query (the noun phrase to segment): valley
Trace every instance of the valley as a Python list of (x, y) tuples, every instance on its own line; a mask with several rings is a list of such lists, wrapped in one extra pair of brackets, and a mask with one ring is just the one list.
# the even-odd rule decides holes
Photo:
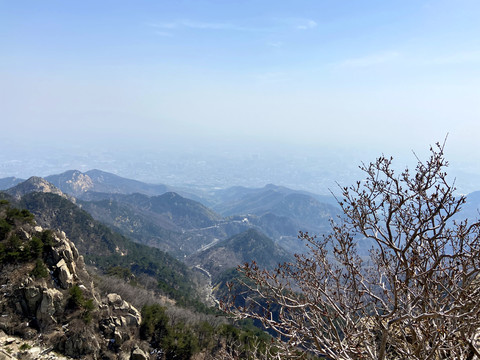
[[(170, 333), (187, 338), (198, 331), (203, 321), (207, 321), (211, 330), (209, 341), (216, 339), (224, 344), (213, 348), (211, 342), (188, 346), (188, 358), (200, 349), (214, 357), (227, 350), (228, 338), (224, 335), (230, 321), (221, 316), (217, 322), (219, 304), (228, 293), (226, 284), (237, 279), (237, 266), (254, 262), (259, 268), (273, 270), (280, 264), (292, 262), (295, 254), (307, 254), (308, 250), (297, 235), (299, 230), (320, 236), (330, 231), (330, 222), (340, 218), (341, 211), (334, 198), (269, 184), (262, 188), (237, 187), (196, 193), (189, 198), (187, 191), (180, 195), (169, 185), (151, 185), (97, 170), (84, 172), (72, 171), (43, 178), (33, 177), (26, 180), (8, 178), (0, 180), (0, 202), (29, 213), (42, 228), (60, 232), (75, 246), (89, 270), (83, 276), (94, 276), (98, 289), (88, 288), (93, 297), (120, 296), (131, 304), (153, 311), (166, 312), (168, 324), (182, 323), (181, 329), (169, 324)], [(464, 215), (473, 218), (478, 210), (478, 193), (467, 196)], [(236, 324), (231, 331), (249, 334), (253, 339), (266, 337), (259, 328)], [(143, 349), (156, 346), (154, 338), (130, 329), (128, 336), (144, 342)], [(359, 255), (367, 254), (372, 245), (364, 239), (358, 237)], [(112, 350), (133, 353), (136, 347), (123, 345)], [(102, 346), (71, 351), (104, 352)], [(8, 326), (0, 324), (0, 330), (10, 331)], [(62, 347), (60, 352), (72, 355)], [(74, 282), (62, 286), (68, 289)], [(77, 267), (82, 265), (72, 265), (71, 272)], [(182, 350), (176, 349), (172, 352), (177, 354)], [(30, 345), (38, 349), (35, 342)]]
[[(224, 332), (229, 321), (222, 316), (220, 322), (211, 319), (226, 292), (225, 283), (236, 277), (236, 267), (246, 262), (256, 261), (259, 265), (272, 269), (279, 264), (293, 259), (293, 253), (301, 251), (303, 246), (296, 237), (297, 228), (305, 228), (314, 231), (323, 229), (330, 218), (338, 214), (338, 209), (331, 205), (319, 202), (315, 196), (272, 185), (257, 189), (235, 188), (202, 193), (197, 191), (194, 195), (174, 193), (174, 188), (166, 185), (150, 185), (97, 170), (84, 172), (72, 171), (43, 178), (37, 177), (26, 179), (0, 179), (0, 201), (18, 209), (25, 209), (34, 216), (36, 223), (43, 228), (62, 232), (75, 246), (98, 285), (89, 290), (93, 296), (99, 297), (118, 293), (126, 300), (141, 307), (150, 304), (161, 304), (174, 324), (181, 320), (183, 331), (172, 326), (171, 331), (187, 337), (201, 325), (200, 318), (207, 317), (213, 332), (210, 336), (228, 341)], [(265, 337), (259, 329), (236, 324), (232, 331), (248, 334), (255, 339)], [(72, 351), (85, 352), (87, 359), (90, 353), (105, 352), (101, 345)], [(318, 213), (315, 220), (321, 220), (321, 225), (313, 224), (314, 218), (297, 216), (299, 210)], [(217, 349), (203, 343), (202, 349), (212, 355), (226, 350), (223, 344)], [(133, 354), (134, 348), (122, 345), (122, 351)], [(258, 198), (265, 200), (264, 206), (259, 206)], [(60, 348), (61, 353), (69, 355), (73, 353)], [(136, 337), (135, 331), (130, 330), (129, 337)], [(190, 313), (189, 319), (184, 317), (183, 312)], [(10, 332), (9, 327), (1, 327), (5, 331)], [(26, 316), (24, 311), (15, 316)], [(197, 350), (189, 348), (189, 354)], [(120, 353), (120, 347), (113, 351)]]

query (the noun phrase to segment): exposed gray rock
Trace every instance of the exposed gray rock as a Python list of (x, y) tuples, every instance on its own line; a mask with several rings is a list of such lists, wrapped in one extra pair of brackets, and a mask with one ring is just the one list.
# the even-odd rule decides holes
[(149, 357), (144, 351), (137, 347), (132, 351), (132, 353), (130, 359), (131, 360), (148, 360), (149, 358)]
[[(9, 334), (17, 334), (22, 336), (22, 343), (8, 344), (12, 349), (13, 358), (47, 360), (60, 359), (52, 351), (76, 358), (89, 359), (149, 359), (149, 352), (140, 350), (150, 346), (139, 338), (139, 328), (141, 321), (140, 312), (117, 294), (109, 294), (103, 304), (99, 303), (92, 279), (86, 271), (83, 257), (79, 255), (75, 245), (61, 232), (56, 231), (51, 233), (52, 245), (43, 255), (43, 261), (50, 274), (44, 278), (33, 278), (30, 274), (35, 263), (8, 264), (0, 274), (2, 286), (0, 294), (0, 307), (5, 310), (0, 318), (0, 328)], [(93, 299), (93, 311), (82, 303), (76, 307), (70, 307), (68, 299), (72, 296), (69, 291), (73, 285), (79, 286), (85, 300)], [(20, 233), (21, 241), (27, 241), (34, 236), (40, 237), (44, 230), (33, 223), (25, 225)], [(32, 348), (24, 350), (18, 349), (25, 342)], [(0, 360), (5, 342), (0, 339)], [(134, 345), (141, 346), (135, 353), (130, 351)]]
[(120, 295), (113, 293), (111, 293), (107, 295), (107, 300), (109, 305), (114, 305), (118, 306), (122, 305), (123, 301)]
[(74, 333), (69, 333), (69, 335), (66, 339), (64, 345), (64, 351), (67, 356), (75, 357), (80, 358), (84, 355), (97, 353), (100, 348), (100, 346), (96, 338), (92, 336), (92, 334), (85, 331), (81, 331)]
[(116, 330), (115, 328), (114, 336), (115, 344), (118, 346), (120, 346), (129, 338), (128, 334), (124, 332), (117, 328)]
[(23, 295), (25, 302), (27, 308), (23, 310), (29, 313), (35, 314), (37, 308), (40, 301), (41, 301), (43, 289), (33, 286), (30, 286), (23, 288)]
[(5, 191), (6, 192), (11, 195), (18, 200), (24, 195), (29, 193), (36, 192), (51, 193), (56, 194), (70, 200), (70, 201), (75, 202), (74, 198), (65, 194), (60, 190), (52, 184), (42, 178), (33, 176), (27, 180)]
[(118, 355), (118, 360), (130, 360), (131, 355), (129, 354), (131, 353), (127, 353), (123, 352)]
[(51, 289), (45, 289), (43, 292), (42, 300), (37, 310), (36, 315), (39, 322), (42, 328), (52, 323), (56, 323), (55, 317), (55, 313), (62, 311), (62, 306), (63, 294), (59, 291), (55, 289), (49, 288)]
[(136, 327), (140, 326), (142, 320), (141, 313), (136, 308), (131, 305), (130, 304), (130, 309), (128, 310), (128, 314), (125, 315), (126, 325), (129, 326), (136, 326)]
[(113, 305), (114, 310), (119, 310), (126, 314), (121, 317), (123, 326), (140, 326), (141, 320), (141, 315), (140, 311), (130, 304), (122, 299), (120, 295), (113, 293), (107, 294), (107, 303), (112, 306)]
[(115, 306), (114, 305), (114, 309), (124, 311), (129, 311), (129, 310), (131, 306), (128, 302), (124, 301), (122, 301), (119, 305)]
[(11, 356), (6, 352), (2, 349), (0, 349), (0, 360), (6, 360), (15, 359)]
[(58, 261), (63, 258), (67, 263), (75, 260), (74, 257), (71, 247), (69, 243), (65, 241), (62, 241), (61, 245), (56, 247), (53, 249), (53, 253), (55, 261)]
[(66, 289), (72, 286), (73, 284), (73, 277), (64, 259), (62, 258), (56, 265), (58, 273), (58, 276), (59, 284), (62, 288)]

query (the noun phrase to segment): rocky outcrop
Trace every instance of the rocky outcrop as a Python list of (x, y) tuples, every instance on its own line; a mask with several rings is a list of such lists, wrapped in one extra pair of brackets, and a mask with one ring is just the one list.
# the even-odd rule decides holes
[(123, 325), (130, 326), (140, 326), (141, 322), (141, 315), (139, 311), (133, 306), (127, 302), (122, 299), (118, 294), (111, 293), (107, 295), (107, 303), (113, 310), (114, 313), (123, 313), (122, 319)]
[(38, 341), (27, 340), (14, 336), (6, 335), (4, 332), (0, 331), (0, 360), (26, 359), (45, 360), (64, 360), (71, 359), (53, 352), (53, 347), (44, 346)]
[[(49, 232), (40, 262), (46, 268), (45, 275), (36, 278), (32, 275), (32, 270), (36, 265), (32, 262), (0, 263), (0, 284), (3, 284), (0, 293), (0, 330), (11, 335), (20, 335), (23, 341), (29, 341), (22, 356), (20, 345), (15, 348), (20, 358), (48, 359), (35, 350), (35, 355), (29, 347), (36, 348), (39, 340), (46, 349), (54, 350), (72, 358), (93, 359), (103, 358), (108, 359), (149, 359), (148, 350), (148, 344), (139, 340), (139, 329), (141, 322), (141, 313), (117, 294), (110, 294), (102, 301), (98, 301), (99, 296), (95, 292), (92, 281), (85, 268), (83, 258), (78, 252), (75, 245), (61, 232)], [(28, 224), (17, 230), (18, 239), (26, 244), (33, 239), (45, 238), (47, 233), (40, 227), (33, 224)], [(11, 355), (0, 351), (0, 360)], [(137, 344), (144, 344), (141, 349)]]
[(79, 357), (86, 357), (90, 355), (95, 358), (99, 353), (101, 347), (99, 341), (91, 326), (85, 326), (85, 323), (81, 319), (76, 319), (69, 323), (69, 329), (65, 332), (58, 348), (67, 356), (78, 358)]
[(48, 288), (43, 290), (42, 295), (42, 299), (39, 307), (37, 307), (36, 315), (37, 319), (42, 326), (45, 327), (52, 324), (57, 324), (56, 315), (61, 313), (63, 309), (63, 305), (64, 295), (57, 289)]
[(77, 262), (83, 266), (83, 258), (81, 258), (74, 244), (68, 240), (64, 232), (58, 232), (53, 238), (53, 245), (51, 253), (51, 258), (52, 264), (54, 264), (56, 269), (55, 272), (60, 287), (66, 289), (72, 286), (78, 278), (77, 273)]
[(71, 287), (74, 283), (73, 279), (73, 275), (71, 274), (69, 269), (64, 259), (62, 259), (56, 264), (57, 272), (57, 278), (60, 286), (65, 289)]
[(15, 186), (4, 191), (18, 200), (26, 194), (34, 192), (52, 193), (74, 201), (74, 198), (65, 194), (59, 189), (44, 179), (40, 177), (34, 176), (23, 182), (22, 182)]
[(74, 172), (71, 179), (66, 181), (66, 184), (71, 187), (73, 194), (82, 193), (90, 190), (94, 188), (94, 184), (91, 178), (86, 174), (84, 174), (79, 171), (74, 171)]
[(103, 319), (100, 323), (100, 329), (103, 333), (104, 337), (108, 339), (110, 347), (118, 351), (121, 349), (123, 344), (136, 336), (141, 322), (141, 314), (137, 309), (127, 302), (122, 299), (120, 295), (111, 293), (107, 295), (104, 304), (105, 308), (108, 309), (109, 317)]
[(131, 360), (148, 360), (149, 358), (149, 357), (144, 351), (137, 347), (136, 346), (132, 352), (130, 359)]

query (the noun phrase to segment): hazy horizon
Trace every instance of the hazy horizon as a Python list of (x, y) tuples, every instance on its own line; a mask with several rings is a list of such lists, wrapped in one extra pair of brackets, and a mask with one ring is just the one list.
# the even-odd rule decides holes
[[(152, 182), (164, 182), (167, 175), (173, 180), (186, 181), (189, 169), (196, 169), (190, 181), (247, 184), (260, 184), (265, 181), (311, 189), (324, 189), (326, 176), (330, 182), (349, 180), (360, 161), (370, 161), (383, 153), (411, 163), (413, 151), (421, 155), (427, 153), (429, 145), (448, 137), (446, 154), (463, 189), (480, 189), (476, 162), (480, 155), (477, 138), (480, 128), (478, 97), (480, 90), (480, 28), (477, 17), (480, 12), (480, 3), (472, 0), (408, 1), (253, 1), (100, 1), (30, 1), (0, 1), (0, 44), (2, 51), (0, 62), (1, 131), (0, 136), (0, 177), (50, 174), (66, 170), (69, 165), (85, 170), (104, 164), (104, 170)], [(223, 175), (220, 165), (230, 166), (237, 161), (248, 170), (242, 179), (241, 167)], [(205, 167), (214, 173), (201, 174), (202, 161), (213, 163), (218, 160), (218, 166)], [(175, 160), (187, 162), (190, 157), (195, 164), (182, 164), (175, 175)], [(149, 162), (153, 167), (152, 174), (147, 174)]]

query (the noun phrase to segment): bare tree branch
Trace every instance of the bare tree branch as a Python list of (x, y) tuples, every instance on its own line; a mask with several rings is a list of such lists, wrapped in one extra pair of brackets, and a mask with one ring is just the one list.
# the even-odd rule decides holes
[[(444, 145), (436, 144), (426, 162), (419, 161), (414, 171), (405, 170), (397, 175), (392, 167), (392, 158), (380, 157), (375, 162), (359, 166), (367, 177), (351, 186), (341, 188), (342, 198), (337, 200), (344, 214), (339, 220), (331, 223), (332, 229), (330, 234), (319, 239), (306, 233), (299, 234), (310, 250), (309, 255), (296, 255), (296, 262), (280, 265), (273, 273), (259, 269), (255, 263), (243, 265), (239, 269), (245, 279), (240, 283), (245, 292), (236, 296), (237, 302), (229, 301), (222, 303), (223, 308), (235, 317), (258, 319), (264, 326), (277, 332), (275, 347), (280, 358), (297, 358), (307, 353), (331, 359), (442, 359), (480, 359), (480, 223), (452, 221), (465, 202), (464, 196), (454, 197), (455, 184), (449, 184), (445, 170), (448, 164), (444, 157)], [(368, 258), (357, 253), (358, 240), (363, 238), (374, 242)]]

